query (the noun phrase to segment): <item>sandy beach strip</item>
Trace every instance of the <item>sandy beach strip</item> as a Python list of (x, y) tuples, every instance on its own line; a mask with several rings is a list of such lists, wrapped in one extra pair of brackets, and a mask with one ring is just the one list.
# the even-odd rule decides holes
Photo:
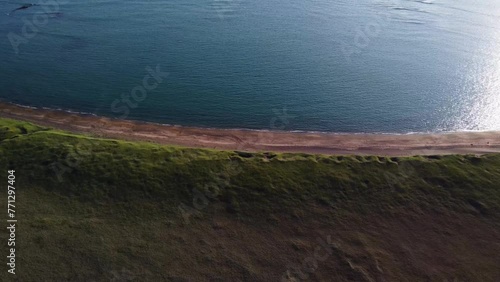
[(115, 119), (56, 110), (29, 108), (7, 103), (0, 103), (0, 116), (8, 118), (32, 122), (36, 124), (77, 133), (81, 133), (101, 137), (134, 141), (147, 141), (156, 143), (183, 146), (188, 147), (255, 152), (260, 151), (289, 152), (319, 154), (354, 155), (401, 156), (426, 155), (465, 154), (477, 154), (496, 153), (500, 152), (500, 132), (470, 132), (427, 134), (408, 134), (404, 135), (390, 134), (346, 134), (324, 133), (308, 133), (277, 131), (260, 131), (233, 129), (213, 129), (164, 125), (152, 123)]

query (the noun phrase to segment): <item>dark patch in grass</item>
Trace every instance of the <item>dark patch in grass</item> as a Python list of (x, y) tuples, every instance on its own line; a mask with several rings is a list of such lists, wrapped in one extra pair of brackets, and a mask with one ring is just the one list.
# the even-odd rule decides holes
[(235, 151), (235, 153), (239, 156), (243, 158), (251, 158), (255, 155), (253, 153), (240, 151)]
[(468, 202), (468, 203), (482, 214), (484, 215), (488, 214), (488, 207), (483, 203), (479, 201), (473, 199), (469, 199)]
[(425, 157), (428, 159), (431, 160), (439, 160), (443, 157), (439, 155), (430, 155)]
[(266, 152), (262, 154), (268, 159), (272, 159), (278, 156), (277, 155), (277, 154), (269, 152)]

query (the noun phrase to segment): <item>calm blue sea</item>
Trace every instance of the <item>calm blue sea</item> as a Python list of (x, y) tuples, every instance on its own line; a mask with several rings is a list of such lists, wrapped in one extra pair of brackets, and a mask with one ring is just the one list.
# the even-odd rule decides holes
[[(37, 6), (7, 14), (25, 2), (11, 0), (0, 2), (0, 100), (33, 106), (54, 108), (114, 117), (190, 126), (229, 128), (268, 129), (345, 132), (379, 132), (394, 133), (481, 130), (500, 130), (500, 0), (151, 0), (93, 0), (39, 1)], [(148, 76), (159, 68), (156, 78)]]

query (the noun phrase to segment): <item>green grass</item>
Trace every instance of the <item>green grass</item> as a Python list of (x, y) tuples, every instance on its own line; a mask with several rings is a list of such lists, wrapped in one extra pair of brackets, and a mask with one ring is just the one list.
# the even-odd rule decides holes
[(458, 210), (477, 209), (484, 213), (498, 214), (500, 204), (500, 155), (472, 156), (416, 157), (400, 158), (309, 155), (303, 154), (277, 154), (230, 152), (174, 147), (145, 143), (100, 139), (41, 128), (28, 123), (2, 119), (0, 125), (2, 129), (0, 148), (0, 170), (16, 169), (21, 184), (28, 187), (38, 186), (53, 192), (91, 202), (131, 202), (150, 201), (173, 207), (182, 202), (190, 202), (193, 197), (193, 189), (204, 191), (207, 185), (217, 190), (217, 200), (225, 203), (229, 206), (236, 205), (243, 211), (267, 210), (299, 205), (309, 200), (335, 207), (340, 205), (361, 210), (389, 210), (394, 207), (411, 205), (435, 209), (444, 208)]
[[(300, 207), (317, 206), (329, 209), (332, 215), (339, 218), (354, 213), (362, 215), (373, 213), (393, 214), (411, 210), (425, 210), (439, 213), (460, 212), (498, 220), (500, 209), (500, 155), (471, 156), (409, 157), (399, 158), (267, 153), (251, 153), (185, 148), (147, 143), (102, 139), (44, 128), (24, 122), (0, 118), (0, 176), (7, 180), (6, 170), (15, 170), (18, 193), (19, 216), (24, 224), (19, 236), (24, 248), (31, 256), (25, 254), (20, 263), (25, 270), (23, 281), (35, 281), (34, 275), (46, 275), (52, 279), (88, 280), (100, 273), (108, 279), (117, 265), (131, 265), (136, 252), (143, 256), (140, 246), (158, 239), (154, 229), (157, 223), (182, 218), (179, 208), (181, 204), (191, 207), (198, 202), (198, 217), (209, 217), (216, 207), (234, 217), (246, 221), (257, 221), (271, 213), (295, 213)], [(53, 254), (55, 249), (64, 252), (65, 248), (70, 253), (48, 258), (44, 251)], [(120, 239), (123, 233), (140, 232), (129, 237)], [(154, 257), (161, 255), (155, 252), (147, 263), (155, 264)], [(164, 247), (153, 242), (147, 249)], [(43, 260), (54, 265), (48, 271)], [(141, 232), (141, 228), (150, 228), (152, 233)], [(78, 263), (72, 261), (71, 257), (79, 257)]]
[(47, 130), (47, 129), (28, 123), (7, 119), (1, 119), (0, 126), (0, 140), (4, 140), (16, 137), (20, 135), (28, 134), (33, 133), (38, 131)]

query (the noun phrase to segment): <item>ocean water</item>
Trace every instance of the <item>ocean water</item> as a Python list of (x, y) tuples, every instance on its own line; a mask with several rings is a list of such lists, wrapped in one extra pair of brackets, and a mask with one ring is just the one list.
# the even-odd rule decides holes
[[(235, 0), (103, 0), (41, 1), (37, 6), (7, 14), (23, 2), (0, 1), (0, 100), (31, 106), (54, 108), (114, 117), (188, 126), (342, 132), (400, 133), (478, 130), (500, 130), (500, 1), (496, 0)], [(161, 75), (155, 79), (147, 76), (160, 68)]]

